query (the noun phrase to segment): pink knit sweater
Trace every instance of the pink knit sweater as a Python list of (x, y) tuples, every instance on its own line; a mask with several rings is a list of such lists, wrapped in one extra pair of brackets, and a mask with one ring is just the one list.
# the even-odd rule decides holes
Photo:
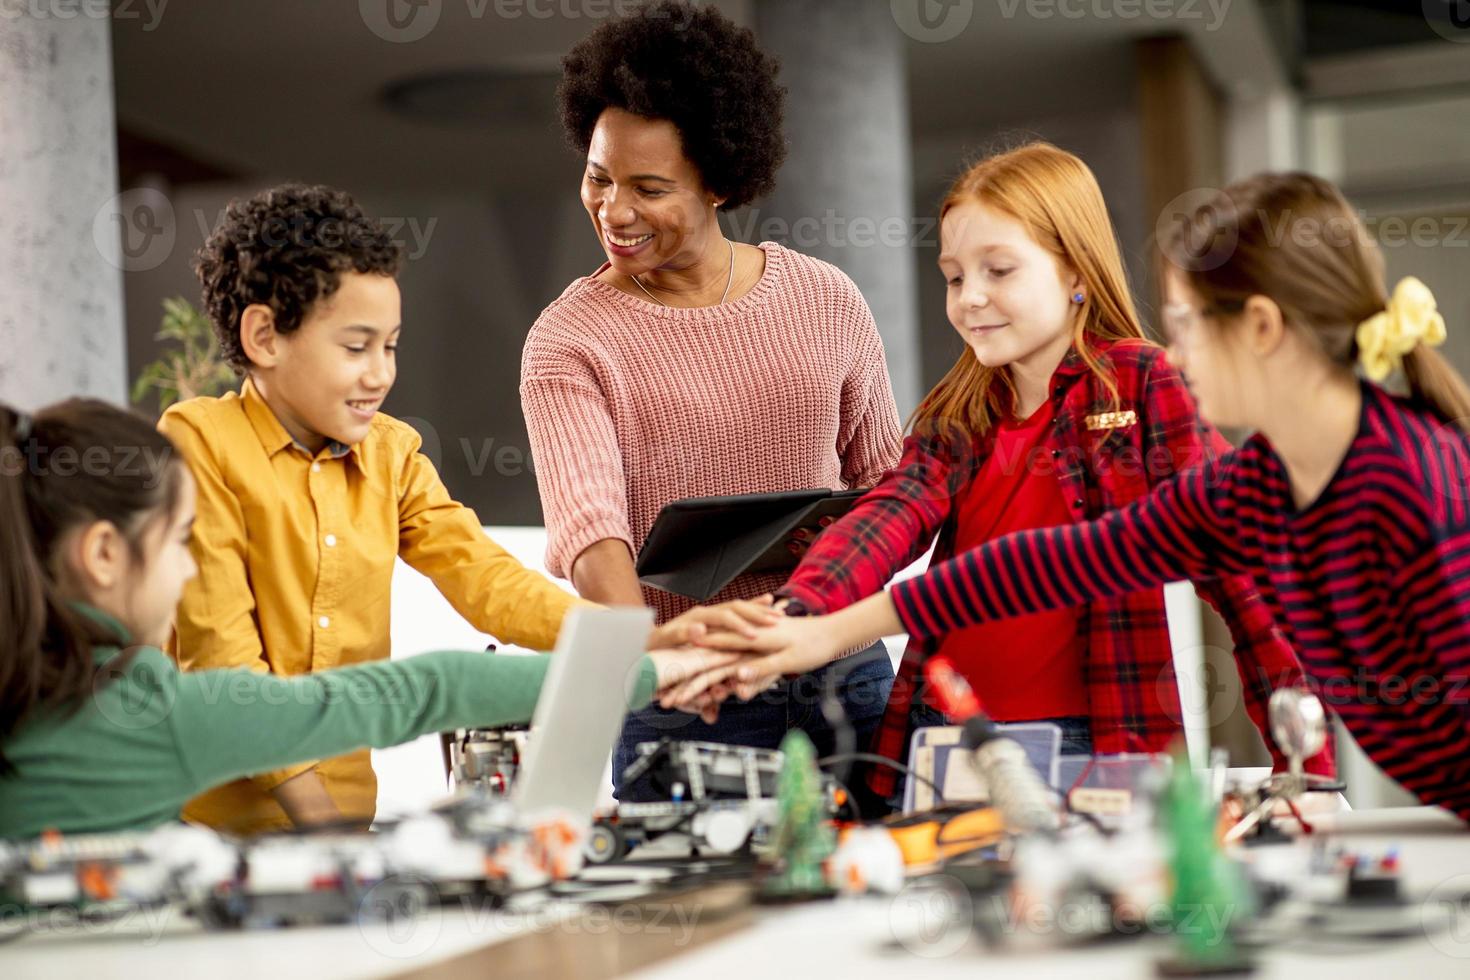
[[(852, 280), (831, 265), (767, 241), (765, 273), (749, 293), (731, 302), (707, 308), (664, 308), (591, 277), (578, 278), (536, 319), (523, 352), (521, 392), (548, 535), (547, 567), (554, 576), (569, 577), (576, 556), (601, 539), (621, 539), (637, 554), (663, 505), (679, 498), (817, 488), (868, 488), (900, 458), (900, 430), (882, 345), (870, 311)], [(741, 576), (713, 601), (758, 595), (781, 585), (784, 575)], [(645, 587), (645, 599), (664, 620), (693, 605), (684, 598)]]

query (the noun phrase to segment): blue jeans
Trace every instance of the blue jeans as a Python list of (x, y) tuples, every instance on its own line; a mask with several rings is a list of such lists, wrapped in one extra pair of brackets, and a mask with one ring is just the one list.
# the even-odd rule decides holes
[(829, 673), (838, 672), (837, 696), (855, 733), (854, 752), (868, 752), (883, 714), (895, 675), (882, 641), (865, 650), (790, 681), (783, 681), (746, 703), (732, 697), (722, 704), (715, 724), (706, 724), (696, 715), (651, 707), (627, 716), (613, 759), (614, 796), (623, 802), (647, 802), (658, 798), (642, 780), (625, 787), (622, 774), (636, 758), (635, 746), (640, 743), (658, 741), (668, 736), (680, 741), (704, 741), (776, 750), (789, 730), (800, 728), (813, 740), (819, 758), (834, 752), (837, 735), (821, 711), (820, 701)]

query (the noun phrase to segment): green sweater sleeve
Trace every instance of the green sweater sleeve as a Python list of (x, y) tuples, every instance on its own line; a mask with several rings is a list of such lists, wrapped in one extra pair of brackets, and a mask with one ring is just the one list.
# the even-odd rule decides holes
[[(466, 727), (487, 727), (530, 721), (551, 659), (546, 656), (511, 656), (446, 650), (393, 661), (351, 666), (298, 677), (282, 677), (245, 670), (205, 671), (177, 674), (177, 690), (169, 717), (183, 766), (199, 791), (233, 779), (298, 762), (338, 755), (362, 747), (385, 748), (424, 734)], [(628, 686), (629, 711), (647, 705), (657, 685), (653, 662), (644, 656)]]

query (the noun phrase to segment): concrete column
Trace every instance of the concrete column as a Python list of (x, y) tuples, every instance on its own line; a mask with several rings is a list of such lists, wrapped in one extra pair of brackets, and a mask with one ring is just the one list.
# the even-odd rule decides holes
[(1288, 171), (1300, 167), (1302, 126), (1299, 99), (1291, 90), (1283, 87), (1246, 98), (1231, 98), (1226, 105), (1224, 123), (1224, 177), (1227, 182), (1244, 178), (1260, 171)]
[(72, 10), (69, 19), (12, 5), (0, 9), (0, 180), (0, 399), (29, 410), (71, 395), (92, 395), (122, 403), (126, 393), (125, 339), (122, 311), (120, 229), (114, 216), (122, 202), (118, 197), (109, 19)]
[(785, 132), (791, 148), (772, 197), (757, 204), (755, 231), (838, 266), (855, 281), (873, 311), (885, 348), (899, 413), (906, 417), (922, 396), (915, 263), (912, 241), (915, 230), (905, 42), (887, 3), (854, 3), (849, 0), (758, 0), (754, 9), (755, 30), (763, 48), (781, 61), (781, 81), (788, 89)]

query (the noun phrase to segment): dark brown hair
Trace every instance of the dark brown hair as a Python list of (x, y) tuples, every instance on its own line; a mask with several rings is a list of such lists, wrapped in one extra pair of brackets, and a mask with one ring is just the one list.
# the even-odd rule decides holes
[[(1164, 264), (1177, 270), (1201, 297), (1208, 322), (1220, 328), (1219, 315), (1239, 312), (1251, 296), (1262, 295), (1277, 303), (1288, 326), (1305, 332), (1332, 362), (1351, 369), (1358, 360), (1357, 328), (1363, 321), (1384, 310), (1388, 300), (1382, 253), (1342, 193), (1331, 182), (1306, 172), (1261, 173), (1216, 191), (1180, 220), (1159, 243)], [(1470, 433), (1470, 388), (1441, 354), (1421, 343), (1403, 358), (1403, 372), (1413, 399)]]
[(94, 688), (93, 646), (122, 643), (125, 639), (71, 606), (61, 587), (58, 545), (69, 531), (91, 521), (110, 521), (124, 534), (134, 555), (141, 560), (143, 531), (161, 516), (171, 515), (179, 500), (183, 466), (168, 440), (143, 418), (95, 399), (73, 399), (47, 408), (31, 419), (0, 405), (0, 637), (0, 774), (13, 771), (3, 754), (3, 744), (33, 712), (77, 710)]
[(229, 203), (222, 220), (195, 257), (195, 271), (201, 285), (204, 307), (213, 325), (223, 359), (242, 375), (251, 367), (240, 338), (241, 317), (248, 305), (261, 304), (273, 310), (275, 331), (283, 335), (297, 330), (313, 305), (334, 295), (345, 272), (397, 276), (403, 263), (403, 249), (380, 221), (367, 215), (348, 193), (328, 186), (287, 183)]
[(716, 9), (676, 0), (643, 4), (632, 15), (606, 21), (577, 43), (563, 59), (558, 96), (561, 119), (569, 144), (585, 157), (598, 119), (610, 107), (650, 119), (668, 120), (678, 130), (685, 156), (698, 171), (706, 189), (724, 200), (721, 210), (730, 211), (770, 192), (787, 150), (782, 128), (786, 90), (777, 83), (778, 63), (761, 50), (751, 29), (739, 27)]

